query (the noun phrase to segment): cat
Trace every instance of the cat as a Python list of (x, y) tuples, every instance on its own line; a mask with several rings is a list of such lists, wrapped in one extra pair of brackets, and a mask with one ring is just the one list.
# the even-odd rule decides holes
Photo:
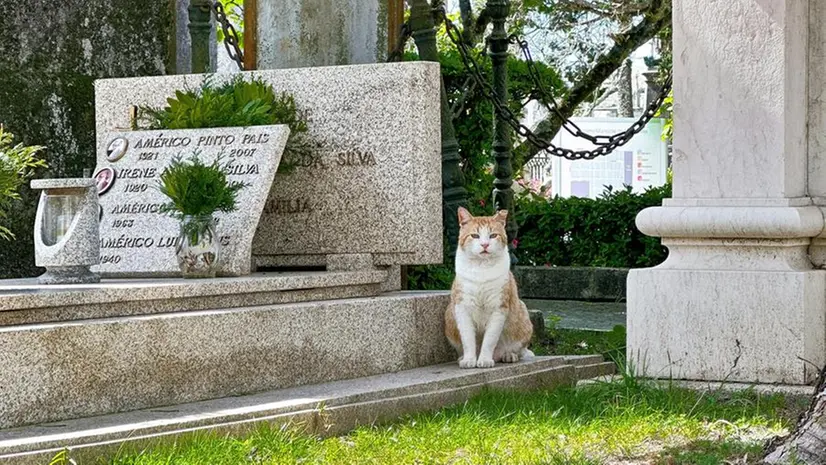
[(461, 368), (491, 368), (498, 362), (511, 363), (534, 356), (527, 347), (533, 332), (533, 328), (526, 306), (519, 298), (516, 282), (510, 270), (510, 261), (505, 228), (508, 212), (500, 209), (493, 217), (473, 217), (466, 209), (459, 207), (458, 214), (460, 229), (455, 264), (456, 273), (451, 292), (450, 302), (445, 314), (445, 333), (449, 341), (460, 355), (459, 364)]

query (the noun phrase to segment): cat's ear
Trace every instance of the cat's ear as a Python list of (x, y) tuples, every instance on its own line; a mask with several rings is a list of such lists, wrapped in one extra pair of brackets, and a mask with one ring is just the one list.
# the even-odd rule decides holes
[(506, 210), (500, 210), (495, 214), (494, 219), (504, 225), (508, 224), (507, 223), (507, 219), (508, 211)]
[(473, 219), (473, 217), (468, 210), (463, 207), (459, 207), (458, 210), (458, 219), (460, 226), (463, 226), (469, 222)]

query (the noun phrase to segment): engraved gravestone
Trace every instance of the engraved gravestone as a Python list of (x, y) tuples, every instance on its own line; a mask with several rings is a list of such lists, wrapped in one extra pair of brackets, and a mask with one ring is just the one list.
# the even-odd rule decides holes
[[(290, 93), (307, 120), (308, 132), (290, 143), (283, 162), (293, 168), (276, 176), (253, 242), (254, 263), (259, 266), (326, 265), (330, 255), (370, 255), (374, 265), (382, 266), (442, 263), (442, 200), (440, 116), (440, 69), (437, 63), (411, 62), (402, 63), (255, 71), (241, 74), (256, 77), (271, 85), (275, 91)], [(100, 80), (96, 82), (96, 113), (98, 134), (116, 127), (128, 127), (130, 106), (162, 106), (176, 90), (197, 88), (203, 83), (204, 75), (165, 76)], [(215, 83), (233, 78), (236, 74), (211, 76)]]
[(259, 221), (289, 134), (288, 126), (258, 126), (246, 128), (228, 128), (156, 131), (105, 131), (99, 139), (100, 145), (94, 177), (98, 188), (100, 207), (100, 264), (95, 270), (105, 276), (175, 276), (180, 274), (175, 254), (180, 225), (178, 220), (159, 212), (160, 207), (169, 200), (158, 190), (158, 181), (163, 170), (174, 157), (188, 158), (195, 152), (206, 165), (218, 158), (230, 181), (240, 181), (246, 184), (237, 197), (237, 210), (230, 213), (216, 213), (217, 231), (222, 246), (218, 274), (225, 276), (249, 275), (253, 235)]

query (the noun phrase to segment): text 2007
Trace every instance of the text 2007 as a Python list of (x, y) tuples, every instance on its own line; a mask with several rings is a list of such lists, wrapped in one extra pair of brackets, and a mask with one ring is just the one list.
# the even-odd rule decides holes
[(231, 149), (229, 156), (230, 158), (251, 157), (253, 156), (257, 149), (255, 148), (249, 148), (245, 149)]

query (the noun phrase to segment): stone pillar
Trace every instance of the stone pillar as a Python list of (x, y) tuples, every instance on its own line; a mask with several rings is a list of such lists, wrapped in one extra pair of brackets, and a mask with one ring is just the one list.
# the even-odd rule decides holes
[(270, 69), (372, 63), (384, 61), (387, 53), (387, 38), (388, 2), (393, 0), (257, 0), (257, 69)]
[[(674, 195), (661, 206), (640, 212), (636, 225), (645, 234), (661, 237), (670, 257), (657, 268), (632, 270), (628, 279), (628, 357), (636, 372), (650, 377), (802, 384), (814, 381), (826, 358), (826, 271), (815, 269), (807, 251), (813, 239), (824, 231), (824, 216), (808, 193), (826, 192), (826, 177), (809, 178), (819, 167), (807, 149), (810, 7), (817, 3), (797, 0), (731, 0), (723, 3), (698, 0), (674, 1), (674, 68), (675, 132), (673, 157)], [(820, 73), (818, 84), (826, 77)]]
[[(189, 23), (189, 10), (190, 0), (175, 0), (175, 34), (174, 39), (176, 51), (175, 70), (175, 74), (188, 74), (192, 73), (192, 47)], [(217, 71), (218, 52), (217, 33), (216, 22), (213, 14), (210, 18), (211, 26), (208, 41), (209, 52), (210, 72)]]

